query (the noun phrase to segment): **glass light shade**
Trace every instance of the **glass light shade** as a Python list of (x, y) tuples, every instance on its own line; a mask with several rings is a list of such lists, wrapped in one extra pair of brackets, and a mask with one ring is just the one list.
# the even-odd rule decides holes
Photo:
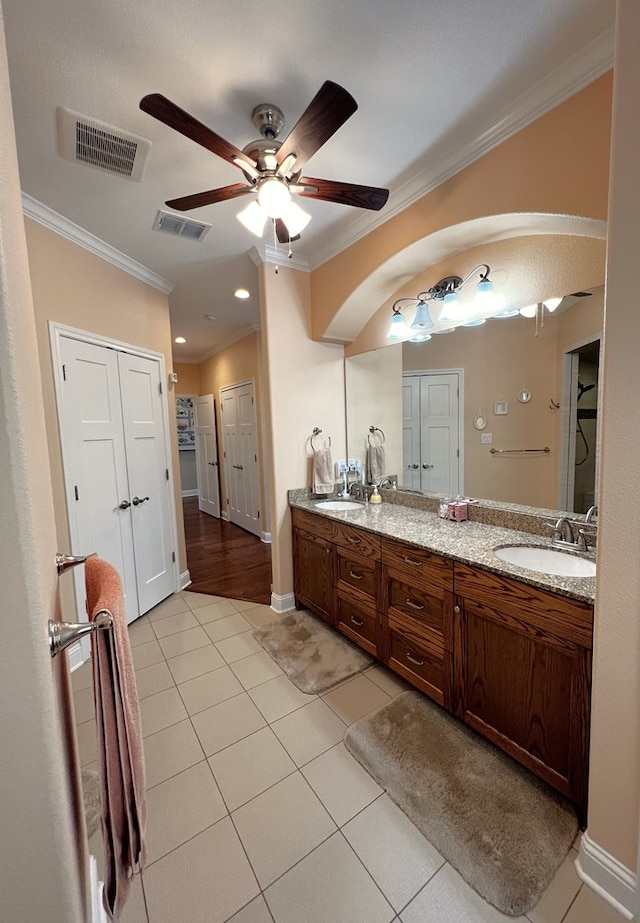
[(425, 342), (431, 339), (431, 334), (427, 333), (415, 333), (409, 340), (409, 342), (414, 343), (418, 343)]
[(443, 302), (443, 307), (439, 317), (439, 322), (456, 322), (459, 320), (460, 310), (460, 303), (458, 295), (456, 292), (450, 292), (445, 295)]
[(238, 220), (252, 233), (261, 238), (268, 216), (254, 199), (246, 208), (237, 214)]
[(291, 200), (280, 216), (284, 222), (290, 237), (293, 238), (302, 232), (312, 218), (306, 212)]
[(434, 324), (430, 316), (429, 309), (427, 303), (420, 301), (417, 307), (415, 317), (410, 327), (411, 330), (421, 332), (432, 329)]
[(477, 285), (472, 307), (473, 314), (479, 314), (490, 315), (500, 310), (503, 306), (503, 300), (495, 291), (493, 283), (487, 279), (482, 279)]
[(511, 307), (513, 308), (507, 308), (493, 315), (493, 318), (507, 318), (511, 317), (516, 316), (520, 313), (520, 309)]
[(549, 312), (553, 312), (559, 305), (563, 299), (562, 297), (553, 297), (543, 301), (543, 305), (547, 308)]
[(532, 305), (526, 306), (519, 309), (519, 313), (523, 316), (528, 318), (532, 318), (536, 316), (538, 305), (534, 304)]
[(288, 188), (285, 182), (274, 177), (260, 182), (258, 190), (258, 203), (268, 216), (274, 219), (282, 218), (291, 202), (291, 196)]
[(394, 312), (387, 337), (391, 339), (402, 339), (407, 337), (410, 335), (410, 331), (406, 324), (402, 314)]
[(463, 322), (462, 322), (461, 326), (469, 327), (473, 327), (481, 325), (486, 322), (486, 318), (479, 318)]

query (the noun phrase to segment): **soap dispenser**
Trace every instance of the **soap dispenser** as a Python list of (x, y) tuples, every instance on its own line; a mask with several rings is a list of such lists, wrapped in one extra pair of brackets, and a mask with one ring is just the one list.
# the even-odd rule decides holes
[(369, 499), (370, 504), (379, 504), (382, 502), (382, 498), (379, 492), (377, 485), (373, 485), (373, 490)]

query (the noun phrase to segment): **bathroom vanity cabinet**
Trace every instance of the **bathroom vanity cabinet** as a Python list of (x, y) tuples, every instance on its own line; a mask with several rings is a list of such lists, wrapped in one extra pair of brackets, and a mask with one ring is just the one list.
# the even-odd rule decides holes
[(535, 587), (508, 577), (459, 562), (428, 550), (293, 507), (292, 512), (296, 606), (304, 605), (576, 803), (582, 821), (586, 820), (593, 608), (588, 604)]

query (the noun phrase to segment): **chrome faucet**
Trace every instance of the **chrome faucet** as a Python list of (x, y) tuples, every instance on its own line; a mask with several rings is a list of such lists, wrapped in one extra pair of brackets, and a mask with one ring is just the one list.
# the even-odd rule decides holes
[(394, 489), (398, 486), (391, 477), (384, 476), (377, 485), (379, 490), (380, 489), (385, 487), (389, 487), (390, 489)]
[(553, 530), (552, 544), (559, 547), (568, 548), (584, 552), (588, 550), (587, 536), (595, 534), (578, 528), (578, 538), (575, 537), (574, 526), (579, 524), (573, 522), (567, 517), (561, 517), (554, 523), (545, 523), (545, 525)]
[(595, 504), (587, 510), (585, 517), (585, 523), (592, 523), (593, 519), (598, 517), (598, 508)]

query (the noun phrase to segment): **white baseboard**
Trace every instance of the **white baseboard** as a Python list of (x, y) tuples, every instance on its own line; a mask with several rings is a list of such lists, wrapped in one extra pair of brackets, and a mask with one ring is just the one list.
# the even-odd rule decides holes
[(200, 491), (196, 488), (194, 489), (182, 490), (181, 496), (183, 497), (187, 497), (198, 496)]
[(90, 888), (91, 892), (92, 923), (108, 923), (107, 914), (102, 901), (103, 883), (99, 878), (96, 858), (90, 853), (89, 860)]
[(262, 532), (261, 535), (261, 541), (264, 543), (268, 543), (270, 544), (272, 540), (270, 532)]
[(591, 839), (586, 832), (582, 835), (579, 856), (575, 863), (578, 875), (586, 884), (617, 911), (624, 919), (633, 920), (636, 903), (636, 875)]
[(295, 597), (293, 593), (287, 594), (282, 596), (272, 593), (271, 596), (271, 608), (279, 614), (290, 611), (295, 608)]
[(189, 570), (187, 570), (180, 574), (180, 590), (183, 590), (192, 583)]
[(221, 514), (221, 519), (228, 522), (230, 521), (230, 516), (228, 511), (222, 509)]

